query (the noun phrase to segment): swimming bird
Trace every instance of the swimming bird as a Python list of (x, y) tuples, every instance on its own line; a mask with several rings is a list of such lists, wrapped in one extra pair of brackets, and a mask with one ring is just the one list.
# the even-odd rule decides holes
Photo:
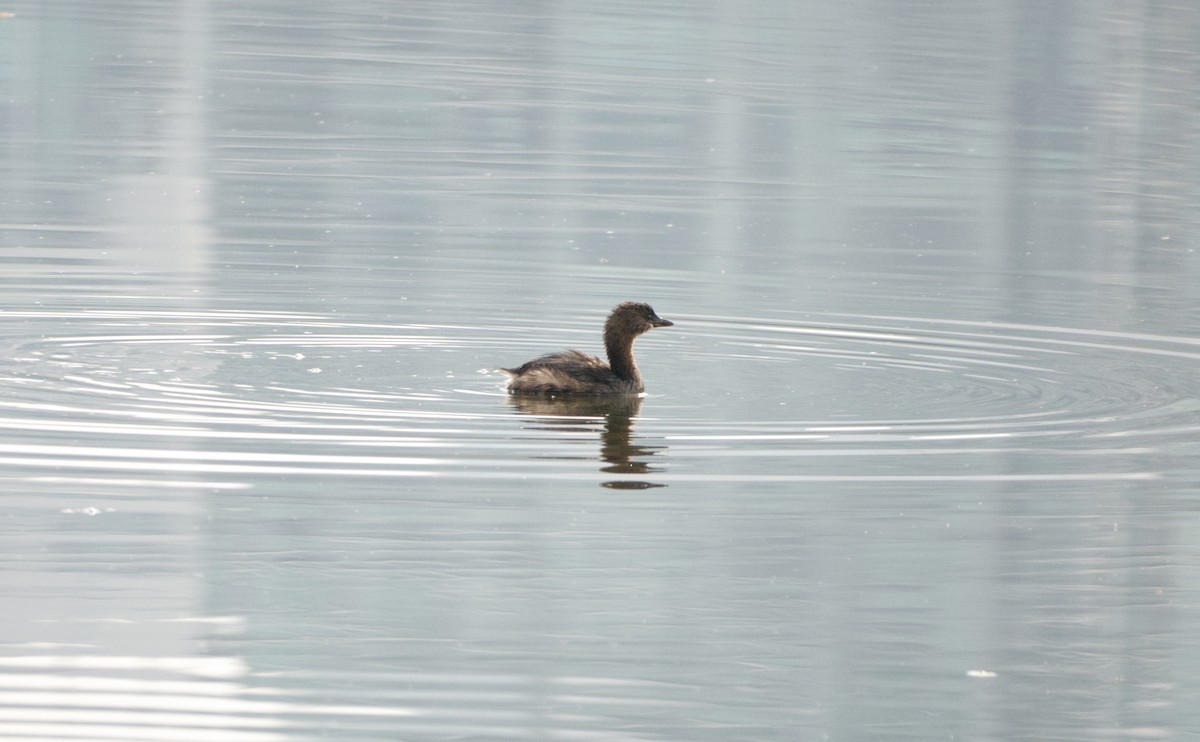
[(634, 359), (632, 348), (635, 339), (653, 328), (673, 326), (673, 322), (660, 318), (649, 304), (629, 301), (617, 305), (606, 319), (603, 336), (608, 362), (574, 349), (544, 355), (515, 368), (499, 369), (510, 376), (507, 387), (508, 391), (515, 394), (581, 395), (618, 395), (641, 394), (644, 390), (643, 380)]

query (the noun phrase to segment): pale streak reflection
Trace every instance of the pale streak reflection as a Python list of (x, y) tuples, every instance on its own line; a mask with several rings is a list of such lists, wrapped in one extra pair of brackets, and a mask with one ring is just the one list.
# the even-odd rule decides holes
[(313, 704), (280, 689), (251, 687), (238, 681), (249, 672), (242, 660), (226, 657), (143, 657), (32, 655), (0, 658), (0, 738), (35, 738), (45, 740), (113, 739), (194, 742), (235, 739), (247, 742), (272, 742), (299, 738), (304, 717), (330, 716), (400, 718), (418, 715), (409, 707)]

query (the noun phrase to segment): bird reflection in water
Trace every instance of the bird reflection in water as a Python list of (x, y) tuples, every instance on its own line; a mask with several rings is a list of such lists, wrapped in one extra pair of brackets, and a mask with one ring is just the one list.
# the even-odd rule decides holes
[[(650, 458), (667, 449), (665, 445), (639, 445), (632, 433), (633, 422), (641, 407), (642, 397), (629, 395), (608, 396), (557, 396), (509, 396), (509, 403), (520, 412), (538, 418), (537, 428), (545, 430), (584, 431), (594, 430), (599, 417), (603, 420), (599, 453), (604, 465), (599, 468), (602, 473), (621, 475), (646, 475), (662, 470), (649, 462)], [(626, 478), (603, 481), (600, 486), (612, 489), (646, 489), (666, 486), (665, 484)]]

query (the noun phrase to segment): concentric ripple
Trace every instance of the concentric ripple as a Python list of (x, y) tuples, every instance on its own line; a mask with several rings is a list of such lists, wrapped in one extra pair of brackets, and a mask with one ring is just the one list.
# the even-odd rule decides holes
[[(774, 455), (830, 470), (840, 477), (898, 479), (1155, 478), (1172, 467), (1152, 456), (1193, 453), (1191, 443), (1200, 427), (1197, 386), (1190, 371), (1200, 354), (1200, 341), (1190, 338), (1017, 324), (934, 320), (908, 317), (852, 315), (793, 323), (711, 317), (696, 319), (705, 326), (709, 349), (692, 357), (708, 366), (737, 358), (752, 371), (741, 387), (754, 389), (766, 419), (729, 421), (708, 419), (678, 423), (668, 438), (676, 455), (722, 456), (714, 447), (750, 449), (754, 458)], [(831, 462), (847, 455), (855, 461), (848, 467)]]
[[(1044, 497), (1148, 480), (1195, 480), (1200, 409), (1194, 374), (1200, 343), (1188, 338), (902, 317), (824, 315), (793, 320), (674, 315), (676, 328), (638, 341), (651, 395), (637, 400), (508, 398), (492, 368), (563, 343), (591, 348), (594, 322), (545, 329), (532, 318), (502, 327), (346, 320), (317, 314), (221, 311), (3, 312), (9, 332), (0, 374), (0, 459), (12, 548), (38, 585), (19, 594), (36, 603), (47, 593), (60, 605), (55, 643), (10, 639), (1, 669), (0, 735), (153, 739), (167, 726), (181, 739), (287, 740), (337, 733), (345, 739), (502, 734), (608, 739), (618, 723), (668, 735), (664, 718), (691, 718), (698, 727), (757, 723), (759, 668), (730, 653), (708, 656), (672, 643), (695, 619), (666, 612), (631, 650), (647, 663), (613, 659), (612, 643), (595, 636), (631, 636), (621, 601), (653, 613), (661, 589), (695, 579), (693, 563), (670, 546), (678, 527), (707, 546), (706, 517), (750, 518), (724, 545), (770, 563), (766, 576), (794, 571), (799, 551), (755, 551), (766, 522), (781, 517), (780, 543), (798, 544), (797, 524), (842, 498), (868, 500), (847, 522), (869, 525), (891, 517), (889, 492), (905, 491), (904, 512), (921, 509), (925, 490), (941, 490), (928, 518), (908, 521), (934, 528), (960, 489), (973, 504), (1009, 487)], [(549, 649), (569, 644), (579, 672), (548, 674), (508, 637), (545, 630), (516, 611), (491, 612), (488, 594), (513, 589), (551, 615), (588, 615), (595, 625), (551, 622)], [(752, 688), (756, 703), (716, 712), (697, 701), (692, 681), (732, 672), (736, 688)], [(488, 621), (445, 629), (446, 616), (469, 616), (481, 604)], [(574, 586), (594, 576), (597, 554), (611, 566), (581, 599)], [(776, 623), (765, 618), (752, 635), (774, 647)], [(534, 706), (572, 709), (549, 720), (521, 708)], [(772, 707), (788, 708), (791, 684), (779, 683)], [(654, 677), (663, 666), (676, 668), (668, 683)], [(709, 600), (701, 595), (694, 615), (708, 615)], [(550, 544), (545, 563), (529, 556)]]
[[(392, 477), (604, 479), (610, 487), (707, 480), (783, 481), (830, 477), (1154, 477), (1162, 473), (1145, 455), (1188, 453), (1200, 425), (1200, 396), (1192, 370), (1200, 358), (1200, 341), (1189, 338), (1027, 325), (877, 316), (825, 316), (794, 321), (706, 316), (681, 317), (676, 329), (639, 345), (652, 395), (632, 407), (566, 405), (556, 400), (512, 405), (490, 367), (546, 348), (522, 326), (508, 327), (357, 322), (310, 314), (222, 311), (168, 312), (81, 310), (4, 312), (7, 325), (26, 331), (8, 340), (0, 384), (0, 463), (27, 474), (130, 475), (227, 487), (250, 486), (256, 476), (277, 474)], [(565, 342), (588, 346), (589, 338), (571, 335)]]

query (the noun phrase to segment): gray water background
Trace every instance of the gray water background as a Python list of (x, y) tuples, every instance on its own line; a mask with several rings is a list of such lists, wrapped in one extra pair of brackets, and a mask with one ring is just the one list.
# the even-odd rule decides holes
[[(0, 10), (0, 731), (6, 739), (239, 740), (1003, 740), (1188, 739), (1200, 732), (1200, 315), (1196, 221), (1200, 9), (1160, 2), (643, 2), (633, 3), (9, 1)], [(494, 369), (571, 345), (596, 352), (606, 310), (626, 298), (648, 301), (677, 325), (638, 340), (648, 397), (629, 404), (513, 402)]]

